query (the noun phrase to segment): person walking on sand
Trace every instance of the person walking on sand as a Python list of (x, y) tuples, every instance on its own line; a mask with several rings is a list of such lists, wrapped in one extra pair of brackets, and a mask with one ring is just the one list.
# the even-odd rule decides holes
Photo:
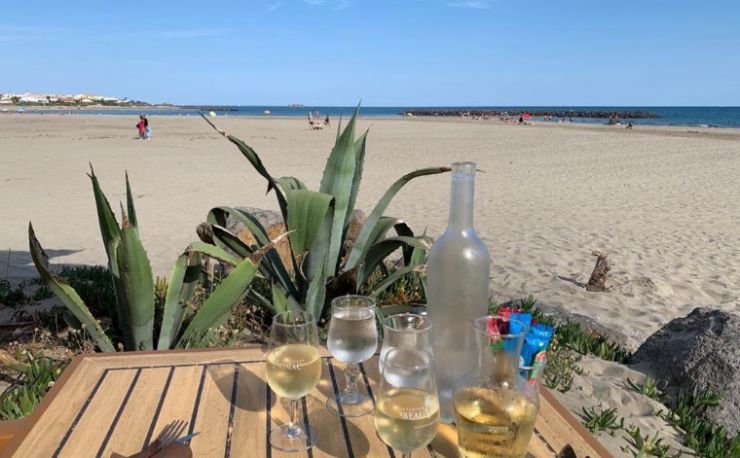
[(324, 123), (325, 127), (330, 127), (330, 119), (328, 113), (327, 114), (325, 118)]
[(136, 126), (139, 134), (139, 139), (142, 140), (146, 139), (146, 128), (147, 130), (145, 119), (143, 115), (140, 115), (139, 120), (139, 121)]
[(149, 126), (149, 122), (147, 116), (142, 114), (145, 126), (145, 139), (149, 140), (151, 138), (152, 130)]

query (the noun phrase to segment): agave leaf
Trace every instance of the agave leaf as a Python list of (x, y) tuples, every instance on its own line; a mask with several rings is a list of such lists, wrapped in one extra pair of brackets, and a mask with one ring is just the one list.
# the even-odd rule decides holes
[(450, 167), (434, 167), (430, 168), (420, 169), (405, 175), (395, 182), (386, 192), (378, 202), (368, 218), (349, 255), (342, 271), (346, 272), (356, 267), (362, 259), (364, 254), (369, 246), (368, 242), (376, 224), (382, 216), (389, 203), (402, 187), (414, 178), (429, 175), (437, 174), (451, 171)]
[(417, 238), (404, 236), (399, 236), (386, 239), (372, 246), (369, 250), (363, 264), (357, 279), (357, 285), (358, 291), (375, 269), (384, 261), (386, 257), (399, 248), (404, 247), (409, 247), (423, 251), (429, 250), (429, 246)]
[[(413, 248), (411, 258), (407, 265), (416, 266), (425, 266), (428, 258), (429, 248), (422, 249), (417, 247)], [(419, 273), (419, 277), (425, 298), (428, 298), (428, 289), (426, 273), (425, 271)], [(424, 235), (416, 237), (420, 240), (428, 247), (431, 247), (434, 241), (431, 237), (430, 237)]]
[(254, 237), (261, 247), (270, 242), (266, 230), (262, 224), (253, 216), (243, 211), (230, 207), (220, 206), (210, 210), (207, 217), (207, 222), (227, 228), (227, 221), (230, 216), (242, 223)]
[[(213, 225), (219, 225), (223, 227), (227, 224), (227, 218), (230, 216), (241, 222), (252, 234), (260, 246), (264, 246), (270, 242), (266, 229), (255, 216), (238, 209), (223, 206), (212, 209), (208, 214), (207, 221)], [(292, 296), (296, 298), (300, 297), (300, 287), (294, 284), (288, 272), (276, 250), (272, 250), (267, 253), (265, 262), (261, 266), (261, 270), (267, 269), (272, 275), (278, 278), (281, 283)], [(237, 244), (234, 240), (229, 241), (229, 245), (226, 245), (227, 239), (234, 239), (233, 233), (231, 236), (223, 234), (223, 238), (215, 237), (215, 241), (221, 245), (226, 246), (233, 249), (230, 245)], [(298, 272), (297, 263), (293, 254), (291, 251), (291, 260), (294, 267), (294, 271)], [(222, 235), (222, 231), (214, 230), (214, 237), (217, 232)], [(297, 275), (297, 280), (300, 281), (301, 277)], [(243, 257), (247, 256), (238, 252)]]
[(272, 283), (272, 303), (275, 310), (278, 313), (284, 312), (288, 310), (288, 298), (287, 294), (283, 288), (277, 283)]
[(91, 163), (89, 175), (91, 180), (101, 234), (108, 259), (108, 265), (113, 281), (114, 288), (116, 296), (116, 304), (109, 304), (108, 309), (109, 313), (113, 319), (115, 327), (119, 329), (126, 330), (130, 328), (130, 324), (125, 309), (125, 299), (123, 298), (117, 259), (117, 255), (118, 245), (120, 241), (121, 231), (114, 213), (104, 193), (101, 188), (97, 177)]
[(356, 158), (355, 171), (353, 179), (348, 207), (348, 215), (345, 221), (345, 226), (348, 226), (351, 220), (351, 213), (355, 207), (363, 172), (366, 147), (366, 143), (368, 131), (367, 131), (355, 142)]
[(420, 266), (406, 266), (399, 269), (394, 272), (380, 283), (371, 291), (371, 295), (375, 297), (404, 276), (412, 272), (420, 270)]
[(109, 261), (111, 269), (115, 263), (110, 261), (115, 259), (115, 245), (120, 238), (120, 231), (117, 219), (106, 197), (101, 188), (97, 177), (91, 163), (90, 166), (90, 174), (88, 174), (92, 182), (93, 190), (101, 233)]
[(221, 247), (212, 245), (202, 242), (192, 242), (185, 251), (187, 253), (197, 253), (202, 254), (233, 266), (239, 265), (240, 260), (226, 251)]
[(272, 302), (256, 291), (251, 287), (247, 292), (246, 296), (249, 300), (267, 310), (273, 313), (276, 312)]
[[(410, 227), (405, 221), (401, 220), (401, 221), (394, 225), (394, 229), (399, 236), (414, 237), (414, 233)], [(403, 254), (404, 265), (408, 265), (410, 261), (414, 247), (410, 245), (405, 244), (401, 246)]]
[(272, 242), (239, 263), (216, 288), (203, 303), (189, 324), (179, 342), (177, 346), (186, 346), (189, 342), (201, 340), (210, 330), (223, 324), (228, 318), (232, 312), (233, 308), (248, 291), (251, 283), (258, 270), (258, 266), (264, 255), (273, 246)]
[(307, 311), (313, 314), (318, 321), (321, 318), (325, 303), (326, 293), (326, 285), (328, 278), (335, 273), (326, 271), (326, 260), (328, 255), (331, 236), (331, 228), (333, 223), (334, 201), (332, 200), (326, 213), (320, 230), (319, 230), (309, 251), (308, 260), (308, 272), (307, 276), (308, 284), (304, 303)]
[(220, 248), (228, 248), (242, 258), (250, 256), (256, 249), (256, 247), (251, 247), (244, 242), (235, 235), (223, 227), (216, 225), (212, 225), (212, 228), (214, 236), (214, 240)]
[(198, 253), (186, 253), (177, 258), (169, 280), (162, 317), (162, 324), (157, 346), (157, 350), (166, 350), (171, 348), (180, 329), (186, 306), (198, 277), (200, 268)]
[(257, 172), (267, 180), (268, 184), (267, 193), (271, 190), (275, 190), (276, 195), (283, 218), (287, 220), (287, 215), (285, 197), (283, 191), (277, 186), (277, 182), (267, 170), (258, 154), (244, 142), (238, 138), (228, 134), (214, 125), (205, 115), (201, 113), (201, 117), (215, 130), (234, 144), (247, 159)]
[(295, 177), (287, 176), (289, 177), (281, 177), (276, 180), (280, 186), (284, 193), (286, 193), (291, 190), (306, 190), (307, 188), (305, 184), (302, 181)]
[(353, 186), (357, 169), (357, 163), (360, 147), (364, 142), (355, 142), (354, 136), (357, 113), (357, 108), (352, 118), (334, 146), (329, 156), (321, 181), (320, 192), (334, 196), (334, 204), (333, 221), (329, 249), (326, 261), (326, 271), (334, 273), (336, 268), (343, 242), (344, 228), (352, 209), (350, 205)]
[(137, 351), (153, 349), (153, 333), (155, 293), (151, 267), (145, 250), (139, 238), (137, 231), (125, 219), (121, 235), (121, 239), (117, 252), (117, 257), (123, 296), (125, 300), (125, 311), (130, 324), (129, 337), (132, 341), (127, 343), (127, 347)]
[(136, 229), (138, 230), (138, 226), (136, 213), (134, 203), (133, 197), (129, 181), (128, 172), (125, 173), (126, 189), (127, 211), (130, 224)]
[(329, 207), (332, 202), (332, 196), (323, 193), (305, 190), (287, 191), (286, 198), (288, 205), (288, 214), (287, 229), (291, 231), (290, 238), (291, 246), (294, 253), (299, 254), (305, 253), (312, 245), (323, 223)]
[(48, 257), (36, 237), (31, 223), (29, 223), (28, 231), (30, 252), (35, 266), (40, 276), (56, 296), (73, 315), (82, 323), (101, 351), (106, 352), (115, 352), (115, 347), (98, 322), (93, 316), (76, 291), (62, 279), (52, 274), (48, 268)]

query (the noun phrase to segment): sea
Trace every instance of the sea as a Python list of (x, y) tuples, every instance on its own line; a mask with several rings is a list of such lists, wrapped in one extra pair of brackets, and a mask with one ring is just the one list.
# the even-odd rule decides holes
[[(599, 111), (647, 111), (655, 114), (658, 118), (632, 119), (634, 125), (659, 125), (709, 127), (740, 127), (740, 107), (661, 107), (639, 106), (480, 106), (438, 106), (430, 107), (396, 106), (394, 107), (361, 107), (360, 114), (365, 117), (401, 117), (403, 112), (408, 110), (491, 111), (508, 111), (512, 112), (545, 110), (552, 111), (584, 110)], [(308, 113), (318, 113), (322, 118), (328, 114), (332, 118), (351, 116), (355, 108), (335, 106), (194, 106), (192, 107), (159, 107), (128, 109), (115, 109), (90, 107), (82, 109), (70, 109), (60, 108), (52, 112), (63, 114), (92, 114), (126, 116), (134, 116), (144, 112), (150, 116), (191, 116), (213, 111), (217, 116), (238, 116), (261, 117), (267, 116), (292, 117), (306, 117)], [(573, 118), (572, 122), (605, 124), (608, 120), (601, 118)], [(26, 113), (37, 113), (41, 111), (28, 107)], [(51, 113), (46, 108), (43, 113)]]

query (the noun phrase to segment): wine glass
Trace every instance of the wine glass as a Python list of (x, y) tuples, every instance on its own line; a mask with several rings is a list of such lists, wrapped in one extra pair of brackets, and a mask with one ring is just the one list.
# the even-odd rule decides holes
[(375, 319), (375, 310), (376, 304), (374, 298), (356, 295), (348, 295), (336, 298), (332, 302), (332, 314), (329, 326), (327, 346), (333, 357), (348, 364), (345, 370), (346, 383), (344, 391), (335, 398), (327, 399), (327, 407), (331, 412), (344, 417), (355, 417), (365, 415), (373, 410), (373, 403), (370, 397), (359, 392), (357, 386), (360, 371), (358, 364), (367, 360), (375, 354), (378, 344), (378, 335)]
[(379, 361), (379, 369), (382, 373), (386, 354), (395, 347), (408, 346), (420, 348), (432, 352), (431, 337), (432, 325), (431, 321), (427, 316), (411, 313), (401, 313), (387, 316), (383, 321), (383, 343), (382, 343)]
[(277, 449), (290, 452), (304, 451), (312, 447), (315, 442), (315, 433), (304, 431), (297, 420), (298, 414), (298, 400), (308, 394), (317, 384), (321, 377), (321, 362), (317, 326), (312, 314), (302, 311), (287, 311), (274, 316), (270, 332), (269, 345), (266, 361), (266, 375), (269, 386), (277, 395), (290, 400), (289, 419), (288, 423), (272, 430), (269, 437), (270, 444)]
[(432, 355), (428, 350), (414, 347), (397, 347), (387, 353), (378, 389), (378, 398), (374, 416), (376, 429), (381, 439), (389, 446), (402, 452), (404, 458), (409, 458), (414, 450), (426, 447), (435, 437), (439, 420), (439, 404)]

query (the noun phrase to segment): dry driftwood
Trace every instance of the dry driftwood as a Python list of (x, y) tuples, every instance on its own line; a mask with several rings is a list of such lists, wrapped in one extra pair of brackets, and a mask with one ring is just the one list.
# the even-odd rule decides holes
[(593, 251), (591, 254), (597, 257), (596, 263), (592, 273), (585, 287), (588, 292), (603, 292), (607, 290), (606, 283), (606, 278), (607, 274), (610, 269), (608, 265), (607, 254), (599, 251)]

